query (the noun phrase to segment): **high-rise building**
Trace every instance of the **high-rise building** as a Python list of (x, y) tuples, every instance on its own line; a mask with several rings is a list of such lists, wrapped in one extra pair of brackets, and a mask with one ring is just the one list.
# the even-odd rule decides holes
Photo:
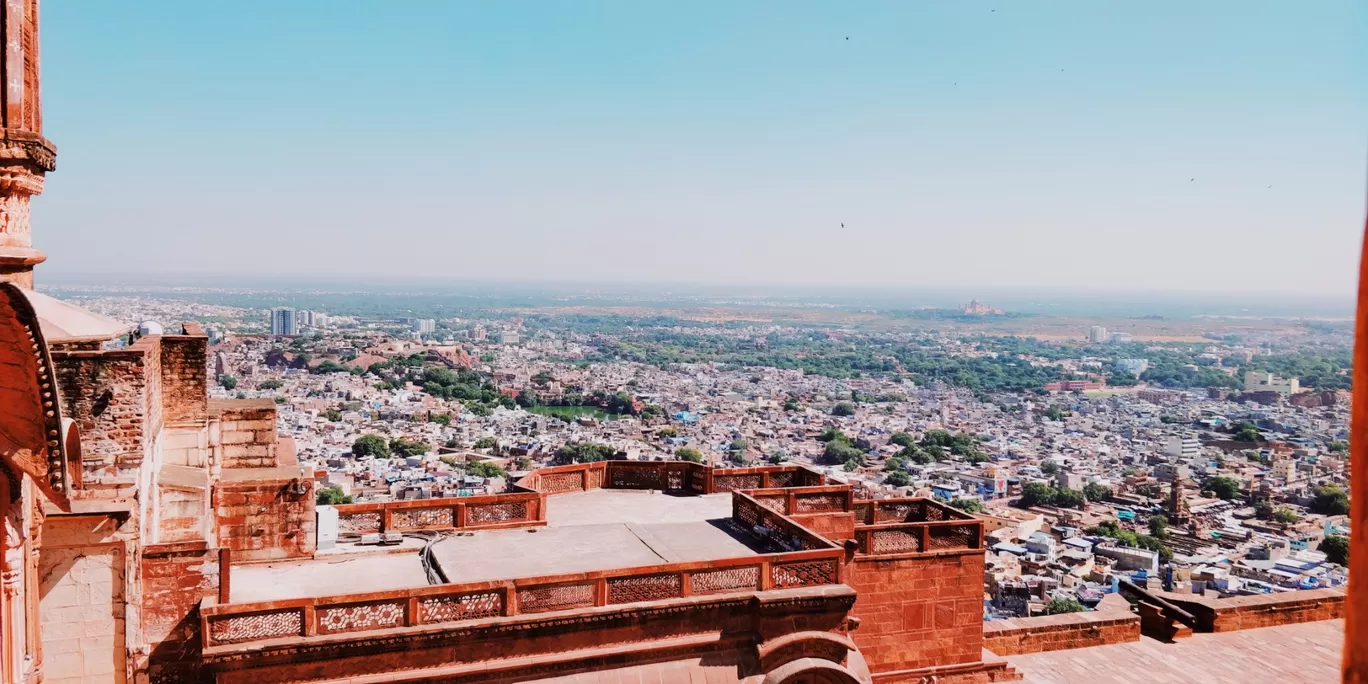
[(471, 332), (471, 339), (478, 341), (483, 341), (487, 339), (487, 329), (482, 325), (476, 325)]
[(434, 334), (436, 324), (434, 319), (414, 319), (411, 324), (412, 331), (423, 335)]
[(1146, 359), (1118, 359), (1115, 363), (1116, 368), (1138, 378), (1141, 375), (1149, 368), (1149, 361)]
[(1089, 342), (1095, 344), (1100, 344), (1108, 341), (1109, 337), (1108, 331), (1105, 327), (1095, 325), (1090, 328), (1088, 338)]
[(1283, 378), (1271, 373), (1249, 371), (1245, 373), (1244, 384), (1245, 392), (1254, 392), (1271, 391), (1286, 396), (1300, 392), (1299, 378)]
[(499, 340), (502, 345), (517, 345), (520, 341), (520, 336), (518, 332), (513, 330), (503, 330), (500, 334)]
[(298, 335), (299, 331), (299, 321), (295, 310), (288, 308), (280, 307), (272, 310), (270, 316), (270, 330), (272, 335), (279, 336), (289, 336)]

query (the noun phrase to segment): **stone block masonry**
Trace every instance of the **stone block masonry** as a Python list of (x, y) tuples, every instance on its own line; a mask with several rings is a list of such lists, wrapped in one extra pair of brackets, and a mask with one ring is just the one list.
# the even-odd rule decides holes
[[(222, 547), (230, 549), (234, 560), (249, 561), (279, 560), (312, 556), (315, 549), (315, 511), (313, 481), (301, 468), (284, 467), (267, 469), (247, 468), (224, 472), (224, 480), (216, 486), (214, 500), (219, 543)], [(303, 487), (303, 493), (296, 493), (292, 487)]]
[(276, 408), (271, 400), (228, 400), (210, 402), (209, 411), (218, 415), (219, 462), (223, 468), (272, 468), (278, 465), (278, 438), (276, 429)]
[(197, 324), (188, 323), (183, 326), (181, 335), (167, 335), (162, 337), (161, 350), (161, 379), (165, 421), (170, 424), (187, 423), (201, 423), (209, 417), (207, 387), (208, 370), (207, 337)]
[(992, 621), (984, 624), (984, 647), (998, 656), (1015, 655), (1131, 642), (1138, 641), (1141, 635), (1140, 616), (1127, 612), (1108, 611), (1080, 613)]
[(144, 608), (142, 615), (144, 637), (152, 646), (148, 665), (152, 679), (163, 681), (196, 681), (201, 655), (200, 624), (198, 610), (201, 600), (217, 595), (220, 573), (218, 550), (207, 547), (203, 541), (186, 543), (151, 545), (143, 549), (141, 568)]
[(899, 671), (979, 662), (982, 656), (983, 640), (982, 616), (984, 555), (981, 550), (912, 554), (905, 557), (856, 557), (848, 569), (849, 584), (857, 590), (857, 598), (852, 614), (861, 619), (861, 627), (851, 634), (873, 672)]

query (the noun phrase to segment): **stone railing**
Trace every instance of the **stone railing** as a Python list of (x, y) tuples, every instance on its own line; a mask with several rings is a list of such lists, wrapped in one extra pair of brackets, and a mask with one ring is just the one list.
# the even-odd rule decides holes
[(527, 474), (513, 484), (513, 491), (553, 494), (602, 488), (625, 489), (639, 489), (710, 494), (742, 490), (814, 486), (825, 484), (825, 475), (799, 466), (766, 466), (750, 468), (719, 468), (686, 461), (620, 461), (614, 460), (542, 468)]
[(481, 496), (337, 505), (339, 534), (348, 536), (393, 531), (437, 531), (472, 528), (489, 529), (546, 525), (545, 494), (530, 492)]
[(973, 516), (930, 499), (920, 498), (891, 498), (887, 499), (863, 500), (853, 502), (853, 507), (857, 524), (866, 525), (878, 525), (890, 523), (931, 522), (953, 520), (977, 520)]
[(1342, 588), (1312, 590), (1283, 592), (1270, 594), (1215, 598), (1200, 595), (1165, 592), (1151, 592), (1156, 596), (1192, 614), (1195, 618), (1194, 632), (1222, 632), (1315, 621), (1344, 618), (1346, 594)]
[[(721, 560), (659, 565), (575, 574), (452, 585), (426, 586), (396, 591), (251, 603), (204, 605), (201, 610), (201, 632), (204, 648), (337, 634), (356, 633), (475, 620), (704, 596), (843, 584), (843, 550), (819, 539), (812, 549)], [(769, 512), (751, 501), (756, 510)]]
[(991, 621), (983, 624), (984, 647), (998, 657), (1140, 641), (1141, 633), (1141, 617), (1130, 610), (1129, 604), (1118, 596), (1112, 595), (1095, 611)]
[(981, 521), (973, 520), (965, 521), (953, 520), (935, 522), (901, 523), (856, 526), (855, 533), (858, 554), (875, 556), (983, 549), (983, 525)]
[(781, 488), (755, 489), (744, 490), (745, 494), (766, 508), (790, 516), (850, 512), (854, 503), (852, 488), (847, 485), (824, 485)]
[(732, 520), (741, 530), (763, 541), (776, 549), (788, 551), (823, 549), (841, 549), (833, 543), (790, 519), (783, 513), (763, 504), (746, 492), (734, 491)]

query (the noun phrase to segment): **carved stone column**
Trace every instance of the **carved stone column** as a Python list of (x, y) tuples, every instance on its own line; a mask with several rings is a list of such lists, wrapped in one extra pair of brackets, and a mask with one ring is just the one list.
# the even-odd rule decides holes
[(45, 173), (55, 168), (55, 147), (42, 136), (39, 67), (38, 0), (3, 0), (3, 10), (0, 14), (0, 31), (4, 37), (4, 50), (0, 65), (0, 157), (0, 279), (28, 288), (33, 286), (33, 267), (47, 258), (42, 252), (33, 248), (29, 209), (31, 197), (42, 192)]

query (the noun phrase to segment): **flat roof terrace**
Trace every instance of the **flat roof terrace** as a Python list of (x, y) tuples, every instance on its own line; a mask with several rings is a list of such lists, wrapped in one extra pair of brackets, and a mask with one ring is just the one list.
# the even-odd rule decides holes
[(756, 539), (736, 529), (730, 520), (732, 495), (674, 496), (644, 491), (602, 489), (558, 495), (547, 500), (547, 527), (482, 531), (444, 539), (433, 546), (432, 559), (451, 583), (459, 583), (589, 572), (663, 564), (736, 558), (760, 554)]
[[(475, 530), (441, 540), (432, 547), (432, 559), (451, 584), (608, 570), (669, 563), (725, 559), (758, 554), (754, 539), (730, 527), (732, 495), (676, 496), (650, 491), (598, 489), (547, 497), (547, 527)], [(403, 546), (387, 549), (344, 543), (311, 559), (263, 563), (233, 564), (230, 601), (236, 603), (367, 593), (426, 586), (430, 583), (418, 553), (425, 544), (420, 539), (406, 538)]]

